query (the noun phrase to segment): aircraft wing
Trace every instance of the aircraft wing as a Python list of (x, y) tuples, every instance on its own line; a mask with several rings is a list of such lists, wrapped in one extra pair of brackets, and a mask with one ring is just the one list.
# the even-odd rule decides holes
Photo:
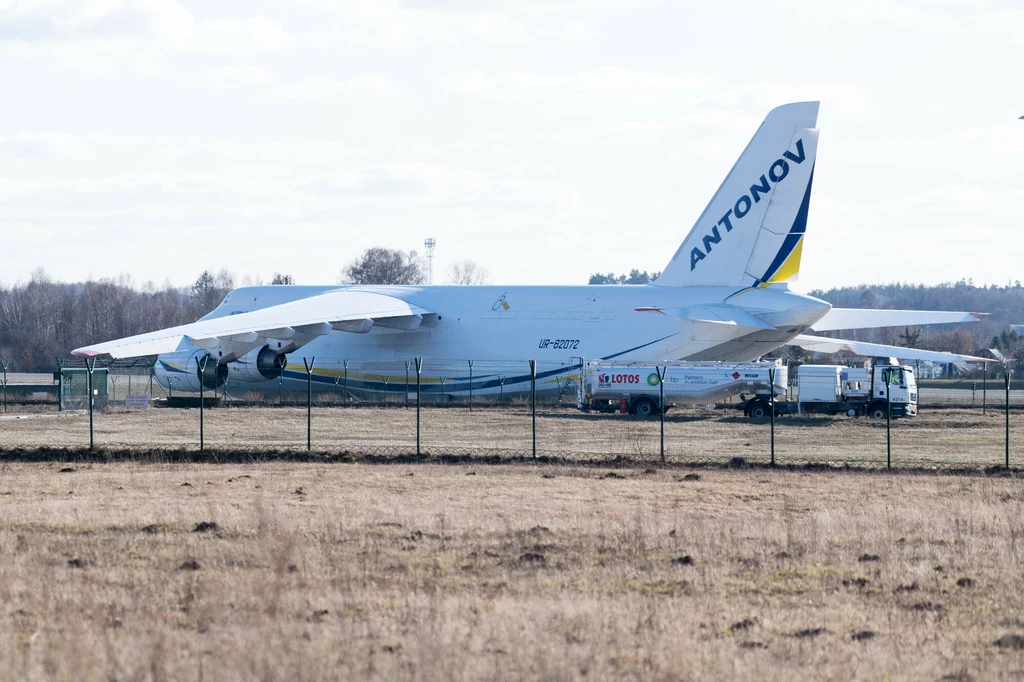
[(368, 331), (373, 321), (383, 321), (384, 325), (413, 330), (429, 311), (392, 296), (375, 293), (340, 289), (253, 311), (210, 319), (76, 349), (73, 355), (94, 356), (107, 353), (116, 358), (145, 356), (178, 350), (183, 341), (187, 340), (200, 347), (218, 339), (233, 341), (254, 341), (258, 338), (290, 338), (297, 333), (317, 336), (328, 332), (333, 328), (355, 331)]
[(945, 352), (924, 350), (879, 344), (807, 335), (798, 335), (787, 344), (794, 345), (813, 352), (832, 353), (847, 351), (863, 356), (874, 357), (893, 357), (906, 360), (924, 360), (943, 363), (988, 362), (996, 362), (993, 360), (974, 356)]
[(983, 313), (938, 311), (896, 310), (832, 308), (823, 318), (813, 325), (813, 331), (817, 332), (839, 330), (904, 326), (912, 326), (949, 323), (976, 322)]

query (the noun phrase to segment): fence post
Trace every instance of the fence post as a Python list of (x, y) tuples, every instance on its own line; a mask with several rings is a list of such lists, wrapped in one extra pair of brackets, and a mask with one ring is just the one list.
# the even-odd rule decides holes
[(350, 360), (346, 359), (343, 361), (344, 365), (344, 402), (347, 407), (349, 402), (348, 383), (348, 371), (349, 361)]
[(773, 367), (768, 370), (769, 375), (770, 393), (770, 466), (775, 468), (775, 383), (776, 369)]
[(58, 367), (58, 411), (63, 412), (63, 396), (64, 378), (63, 373), (64, 363), (64, 359), (58, 357), (56, 360)]
[(388, 376), (383, 376), (384, 389), (383, 403), (386, 407), (388, 400), (388, 386), (390, 379), (390, 375), (386, 375)]
[(406, 409), (408, 409), (409, 403), (409, 380), (410, 362), (405, 360), (405, 395), (404, 404)]
[(9, 363), (10, 362), (5, 360), (2, 364), (3, 374), (3, 399), (4, 413), (8, 412), (7, 399), (7, 374)]
[(423, 362), (422, 356), (415, 359), (416, 377), (416, 452), (417, 456), (421, 456), (421, 377)]
[[(93, 408), (93, 373), (95, 366), (95, 358), (89, 358), (86, 360), (87, 370), (87, 386), (89, 414), (89, 439), (90, 437), (89, 451), (92, 452), (94, 448)], [(6, 386), (6, 377), (5, 384)]]
[(197, 369), (200, 388), (200, 451), (204, 451), (204, 380), (205, 368), (209, 359), (209, 355), (204, 355), (202, 358), (196, 357)]
[(666, 462), (664, 437), (665, 417), (664, 382), (667, 372), (667, 366), (663, 367), (656, 367), (659, 378), (659, 385), (660, 429), (660, 457), (662, 465)]
[(536, 360), (530, 360), (531, 380), (531, 402), (532, 424), (532, 456), (535, 461), (537, 457), (536, 440)]
[(468, 361), (469, 367), (469, 410), (472, 411), (473, 393), (473, 371), (474, 361), (470, 360)]
[(987, 414), (987, 372), (988, 362), (983, 363), (983, 416)]
[(891, 471), (891, 413), (890, 390), (892, 371), (891, 369), (889, 370), (885, 370), (886, 390), (887, 418), (886, 424), (887, 438), (887, 469)]
[(307, 451), (311, 451), (311, 389), (312, 373), (315, 360), (315, 355), (308, 361), (303, 357), (304, 366), (307, 374)]
[(8, 359), (2, 362), (3, 376), (3, 403), (4, 413), (7, 413), (8, 409), (8, 380), (7, 375), (10, 362)]
[(1011, 370), (1007, 369), (1004, 377), (1005, 385), (1005, 465), (1008, 470), (1010, 466), (1010, 440), (1009, 436), (1010, 418), (1010, 392)]
[(503, 389), (506, 378), (505, 376), (499, 376), (499, 405), (503, 404), (504, 401), (503, 396)]

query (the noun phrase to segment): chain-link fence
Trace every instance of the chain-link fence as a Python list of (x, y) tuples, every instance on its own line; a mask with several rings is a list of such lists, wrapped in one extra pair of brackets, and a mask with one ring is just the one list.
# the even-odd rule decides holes
[(911, 468), (955, 468), (1024, 467), (1024, 389), (998, 375), (986, 377), (983, 389), (934, 388), (957, 393), (937, 394), (921, 387), (917, 417), (889, 420), (821, 414), (781, 414), (754, 419), (734, 407), (731, 398), (703, 405), (674, 404), (663, 413), (644, 417), (619, 411), (604, 413), (579, 410), (582, 400), (580, 365), (551, 363), (434, 362), (414, 359), (406, 361), (340, 361), (333, 364), (289, 365), (281, 378), (254, 384), (233, 380), (199, 393), (169, 387), (155, 378), (152, 365), (94, 367), (91, 381), (93, 401), (90, 419), (88, 368), (66, 368), (56, 374), (5, 380), (5, 412), (0, 415), (0, 451), (58, 449), (77, 451), (91, 447), (106, 452), (168, 451), (220, 453), (350, 455), (407, 455), (636, 463), (732, 463)]

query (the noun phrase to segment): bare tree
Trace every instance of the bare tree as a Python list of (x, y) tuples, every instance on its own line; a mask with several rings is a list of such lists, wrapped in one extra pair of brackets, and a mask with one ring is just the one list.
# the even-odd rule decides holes
[(595, 285), (607, 284), (628, 285), (637, 285), (648, 284), (659, 278), (662, 272), (655, 272), (649, 275), (646, 270), (641, 272), (637, 269), (632, 269), (627, 277), (625, 274), (616, 276), (613, 271), (607, 274), (597, 273), (591, 275), (588, 284)]
[(295, 285), (294, 277), (290, 274), (281, 274), (275, 272), (270, 285)]
[(399, 250), (382, 247), (373, 247), (364, 252), (361, 256), (344, 268), (341, 279), (343, 283), (370, 285), (400, 285), (423, 284), (425, 277), (422, 262), (415, 251), (404, 252)]
[(484, 267), (479, 265), (473, 261), (468, 259), (450, 264), (447, 270), (449, 278), (451, 284), (460, 285), (484, 285), (490, 283), (490, 278), (488, 270)]
[(190, 288), (191, 297), (195, 312), (199, 317), (215, 309), (224, 298), (234, 287), (233, 276), (226, 270), (222, 270), (215, 275), (208, 270), (203, 272)]
[[(39, 270), (27, 284), (18, 284), (11, 288), (0, 286), (0, 352), (14, 361), (23, 371), (41, 371), (53, 369), (55, 357), (65, 357), (72, 348), (194, 321), (198, 315), (198, 304), (189, 289), (179, 289), (167, 284), (162, 291), (148, 285), (141, 291), (135, 288), (130, 277), (123, 275), (117, 279), (105, 279), (76, 283), (55, 282)], [(201, 278), (212, 285), (216, 279)]]

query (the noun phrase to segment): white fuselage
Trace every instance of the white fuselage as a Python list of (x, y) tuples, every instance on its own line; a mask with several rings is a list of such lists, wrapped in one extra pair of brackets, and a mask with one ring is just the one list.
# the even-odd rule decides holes
[[(346, 360), (352, 365), (424, 359), (424, 371), (430, 373), (431, 366), (465, 366), (465, 362), (524, 364), (535, 359), (540, 367), (571, 364), (578, 358), (624, 362), (658, 362), (680, 360), (754, 361), (808, 329), (831, 308), (827, 303), (777, 286), (741, 291), (724, 287), (592, 286), (422, 286), (352, 287), (401, 299), (431, 312), (417, 329), (408, 331), (375, 326), (366, 334), (333, 331), (288, 354), (285, 379), (305, 379), (303, 359), (316, 357), (314, 376), (319, 383), (333, 382)], [(235, 289), (207, 319), (248, 312), (332, 290), (340, 287), (266, 286)], [(775, 329), (760, 329), (722, 322), (692, 321), (685, 311), (723, 303), (752, 314)], [(228, 380), (235, 378), (230, 362)]]

